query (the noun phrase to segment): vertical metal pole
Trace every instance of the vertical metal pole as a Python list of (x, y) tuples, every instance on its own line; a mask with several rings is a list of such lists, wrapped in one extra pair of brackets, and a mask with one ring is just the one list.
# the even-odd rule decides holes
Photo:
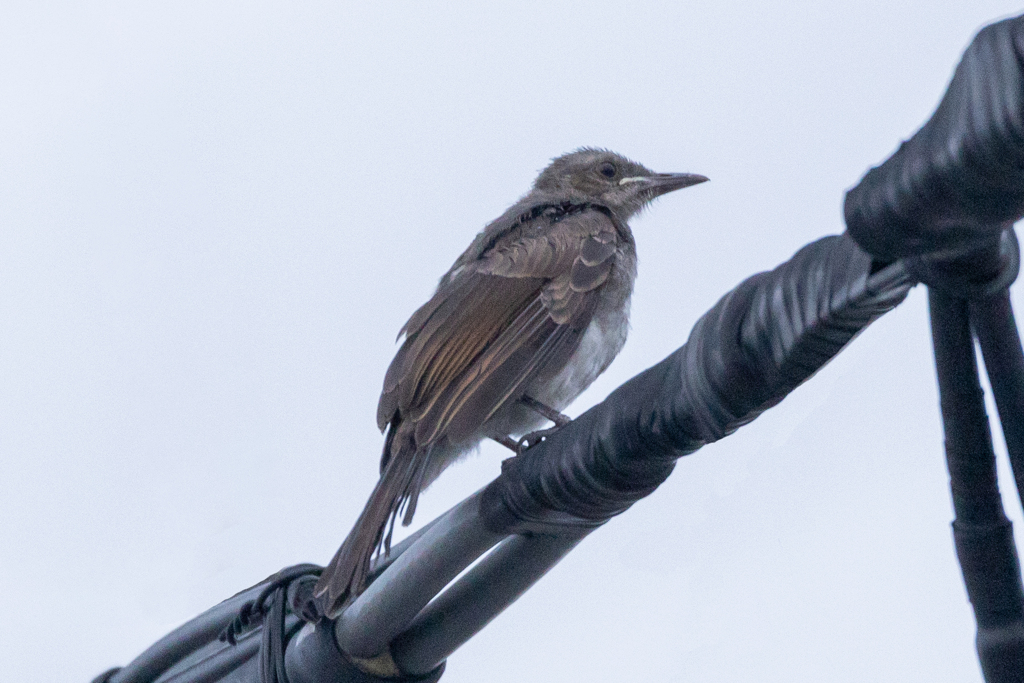
[(998, 489), (992, 440), (979, 381), (966, 299), (959, 299), (931, 288), (929, 294), (932, 329), (951, 489), (955, 514), (953, 533), (958, 558), (978, 626), (976, 645), (983, 673), (988, 683), (1024, 683), (1024, 591), (1011, 525), (1004, 513)]
[(1019, 499), (1024, 503), (1024, 354), (1017, 328), (1008, 289), (1003, 289), (995, 295), (972, 300), (970, 306), (971, 323), (979, 341), (986, 369), (998, 410)]

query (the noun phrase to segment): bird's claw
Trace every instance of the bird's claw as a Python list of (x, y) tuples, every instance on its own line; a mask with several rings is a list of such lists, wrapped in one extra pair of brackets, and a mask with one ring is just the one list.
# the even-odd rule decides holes
[(517, 444), (516, 453), (520, 455), (529, 449), (535, 446), (549, 436), (558, 431), (559, 426), (538, 430), (529, 433), (520, 438)]

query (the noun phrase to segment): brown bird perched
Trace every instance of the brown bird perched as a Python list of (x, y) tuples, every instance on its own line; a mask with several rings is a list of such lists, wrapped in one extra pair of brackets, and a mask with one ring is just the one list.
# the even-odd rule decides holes
[(412, 315), (399, 334), (406, 336), (386, 374), (377, 412), (378, 425), (386, 434), (381, 463), (381, 476), (355, 526), (313, 588), (318, 613), (334, 618), (363, 589), (374, 551), (389, 547), (390, 529), (399, 515), (409, 525), (420, 493), (448, 466), (489, 437), (515, 448), (513, 438), (538, 428), (547, 418), (559, 425), (568, 421), (559, 412), (585, 390), (619, 353), (627, 337), (629, 304), (636, 271), (635, 243), (627, 221), (659, 195), (708, 180), (699, 174), (659, 174), (610, 151), (586, 148), (558, 157), (537, 177), (532, 190), (481, 232), (442, 278), (432, 298)]

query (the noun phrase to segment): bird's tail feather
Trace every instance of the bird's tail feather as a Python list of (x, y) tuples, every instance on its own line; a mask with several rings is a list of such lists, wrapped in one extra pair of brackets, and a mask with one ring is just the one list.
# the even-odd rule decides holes
[[(414, 445), (408, 442), (393, 450), (383, 471), (354, 527), (322, 574), (313, 591), (317, 612), (332, 619), (365, 588), (373, 555), (383, 547), (385, 553), (389, 552), (392, 533), (396, 518), (403, 513), (403, 526), (411, 522), (428, 458), (425, 452), (417, 453)], [(392, 439), (387, 439), (386, 448), (392, 446)]]

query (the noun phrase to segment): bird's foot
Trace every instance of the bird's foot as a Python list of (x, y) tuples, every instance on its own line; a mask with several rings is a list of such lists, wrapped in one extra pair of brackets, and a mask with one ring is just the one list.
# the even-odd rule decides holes
[(556, 410), (527, 395), (523, 395), (520, 400), (524, 404), (555, 424), (556, 427), (563, 427), (571, 422), (571, 418)]
[(525, 405), (539, 414), (546, 419), (554, 423), (554, 428), (538, 430), (527, 434), (517, 441), (509, 436), (492, 437), (494, 441), (498, 442), (518, 455), (535, 445), (558, 429), (567, 425), (571, 422), (571, 418), (529, 396), (525, 395), (519, 400)]
[(561, 428), (557, 426), (551, 428), (533, 431), (520, 438), (517, 444), (516, 449), (517, 455), (520, 455), (527, 450), (535, 446), (546, 438)]

